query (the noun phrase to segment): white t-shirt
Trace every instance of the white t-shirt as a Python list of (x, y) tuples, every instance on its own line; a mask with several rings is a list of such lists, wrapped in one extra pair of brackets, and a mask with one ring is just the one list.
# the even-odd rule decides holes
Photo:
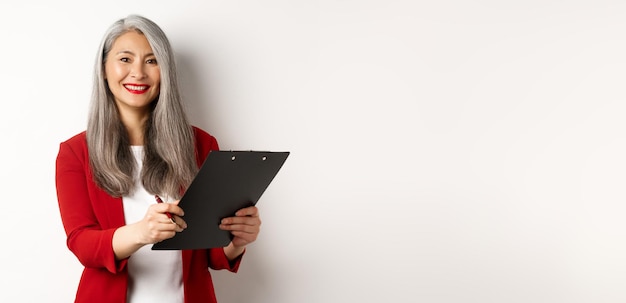
[[(145, 245), (130, 257), (127, 264), (129, 274), (128, 293), (127, 297), (129, 303), (152, 303), (156, 302), (183, 303), (184, 297), (182, 278), (182, 256), (180, 250), (151, 250), (152, 245)], [(156, 203), (155, 197), (145, 190), (138, 176), (142, 168), (143, 156), (143, 146), (131, 146), (137, 164), (135, 180), (136, 180), (135, 189), (132, 195), (123, 197), (123, 205), (126, 224), (134, 223), (143, 219), (149, 206)], [(161, 197), (165, 203), (170, 202), (167, 197)]]

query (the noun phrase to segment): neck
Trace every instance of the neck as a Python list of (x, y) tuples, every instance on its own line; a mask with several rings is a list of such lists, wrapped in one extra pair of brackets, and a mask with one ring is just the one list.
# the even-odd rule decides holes
[(122, 122), (124, 125), (128, 133), (131, 146), (132, 145), (144, 145), (144, 134), (145, 124), (149, 116), (149, 112), (120, 112)]

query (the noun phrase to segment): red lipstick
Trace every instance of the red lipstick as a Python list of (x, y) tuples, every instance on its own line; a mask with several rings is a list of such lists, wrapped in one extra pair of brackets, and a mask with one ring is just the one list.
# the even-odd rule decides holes
[(142, 94), (147, 92), (150, 86), (149, 85), (135, 84), (124, 84), (124, 86), (128, 92), (132, 93), (133, 94)]

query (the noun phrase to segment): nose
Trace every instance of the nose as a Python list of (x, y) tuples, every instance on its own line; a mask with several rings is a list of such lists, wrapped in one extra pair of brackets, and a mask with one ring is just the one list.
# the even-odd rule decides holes
[(146, 76), (145, 69), (143, 62), (137, 61), (132, 64), (131, 70), (131, 74), (130, 72), (131, 77), (138, 79), (142, 79)]

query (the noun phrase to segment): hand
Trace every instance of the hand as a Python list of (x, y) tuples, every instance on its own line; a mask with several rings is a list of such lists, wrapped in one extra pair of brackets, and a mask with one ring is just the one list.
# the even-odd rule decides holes
[[(171, 203), (160, 203), (151, 205), (148, 209), (143, 219), (137, 222), (120, 227), (114, 233), (112, 243), (114, 253), (117, 260), (121, 260), (130, 256), (146, 244), (153, 244), (173, 237), (178, 232), (180, 232), (188, 226), (181, 217), (184, 214), (181, 208), (177, 206), (178, 201)], [(166, 212), (171, 213), (176, 224), (172, 223), (171, 219), (167, 217)]]
[(255, 241), (260, 231), (261, 220), (260, 220), (258, 208), (254, 206), (252, 206), (241, 209), (236, 212), (234, 217), (223, 218), (219, 227), (220, 229), (230, 231), (233, 236), (231, 243), (235, 248), (242, 248)]
[[(187, 226), (185, 221), (180, 217), (184, 215), (183, 210), (177, 205), (179, 201), (175, 201), (172, 203), (164, 203), (154, 204), (149, 207), (143, 219), (137, 223), (140, 233), (140, 243), (147, 244), (153, 244), (173, 237), (176, 233), (184, 230)], [(171, 213), (172, 219), (168, 218), (167, 213)]]

